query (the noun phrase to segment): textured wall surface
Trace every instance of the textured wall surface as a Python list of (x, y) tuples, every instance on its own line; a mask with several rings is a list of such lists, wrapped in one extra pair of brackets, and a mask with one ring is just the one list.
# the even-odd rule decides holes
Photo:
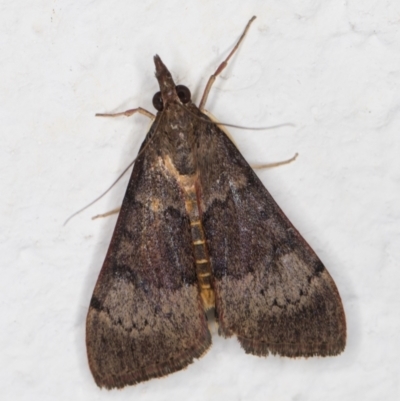
[[(374, 0), (326, 1), (159, 1), (132, 2), (23, 0), (18, 2), (3, 1), (0, 7), (0, 97), (1, 145), (0, 149), (1, 215), (0, 247), (1, 263), (0, 294), (0, 398), (4, 400), (282, 400), (399, 400), (400, 355), (399, 336), (400, 327), (398, 285), (400, 277), (400, 3)], [(258, 170), (259, 175), (280, 206), (327, 266), (341, 293), (348, 321), (348, 345), (341, 357), (292, 360), (278, 357), (258, 358), (244, 354), (236, 340), (219, 338), (213, 323), (213, 346), (208, 353), (184, 371), (119, 391), (98, 390), (88, 368), (84, 339), (86, 314), (91, 294), (111, 237), (116, 217), (92, 221), (91, 217), (120, 205), (129, 176), (125, 176), (107, 196), (63, 226), (67, 217), (100, 195), (134, 158), (149, 124), (144, 116), (114, 119), (93, 118), (96, 112), (111, 112), (139, 106), (154, 111), (151, 100), (157, 89), (152, 56), (158, 52), (178, 82), (189, 86), (198, 102), (209, 75), (229, 52), (251, 15), (258, 15), (241, 49), (214, 85), (206, 107), (221, 121), (251, 127), (290, 123), (296, 126), (265, 131), (229, 130), (249, 163), (264, 163), (286, 159), (299, 152), (297, 162), (276, 169)]]

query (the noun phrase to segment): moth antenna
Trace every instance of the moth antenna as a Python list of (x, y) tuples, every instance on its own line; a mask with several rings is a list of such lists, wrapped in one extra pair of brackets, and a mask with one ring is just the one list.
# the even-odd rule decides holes
[(231, 127), (240, 129), (253, 130), (255, 131), (266, 130), (281, 128), (287, 126), (295, 127), (296, 125), (292, 123), (286, 123), (274, 125), (266, 127), (249, 127), (236, 125), (227, 123), (219, 122), (215, 122), (211, 121), (211, 123), (212, 123), (218, 126), (218, 125), (222, 125), (227, 127)]
[(185, 111), (198, 120), (203, 122), (216, 125), (220, 125), (228, 127), (236, 128), (240, 129), (255, 130), (255, 131), (262, 130), (266, 130), (275, 129), (287, 126), (295, 127), (296, 125), (292, 123), (286, 123), (265, 127), (251, 127), (241, 126), (233, 124), (205, 119), (195, 114), (191, 111), (179, 103), (175, 103), (177, 104), (185, 110)]
[(139, 153), (137, 157), (128, 165), (114, 182), (99, 196), (91, 202), (84, 207), (79, 210), (71, 215), (64, 223), (63, 226), (64, 226), (74, 217), (91, 206), (99, 200), (111, 190), (115, 185), (123, 176), (130, 168), (135, 162), (139, 156)]
[(150, 136), (148, 141), (138, 154), (136, 158), (129, 164), (112, 184), (99, 196), (87, 205), (71, 215), (71, 216), (67, 218), (63, 225), (64, 226), (74, 217), (82, 212), (91, 206), (99, 200), (108, 193), (125, 174), (134, 164), (136, 161), (143, 153), (149, 145), (157, 132), (161, 119), (162, 121), (163, 113), (161, 113), (160, 117), (154, 130), (152, 135)]

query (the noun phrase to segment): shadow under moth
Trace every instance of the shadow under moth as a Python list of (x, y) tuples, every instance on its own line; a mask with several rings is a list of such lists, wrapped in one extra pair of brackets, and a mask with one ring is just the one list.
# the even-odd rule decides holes
[(90, 368), (98, 387), (119, 388), (166, 375), (184, 368), (205, 353), (212, 344), (205, 311), (214, 309), (220, 335), (225, 337), (236, 336), (245, 352), (256, 356), (278, 355), (290, 357), (332, 356), (343, 352), (346, 341), (346, 323), (342, 303), (335, 283), (318, 257), (289, 221), (230, 139), (203, 111), (209, 91), (216, 77), (225, 67), (249, 28), (253, 16), (233, 50), (210, 78), (199, 107), (192, 103), (189, 90), (182, 85), (176, 86), (169, 71), (158, 56), (154, 57), (157, 79), (161, 90), (153, 97), (153, 104), (158, 111), (156, 116), (141, 108), (101, 116), (131, 115), (138, 112), (155, 119), (137, 157), (108, 252), (93, 293), (87, 318), (86, 340)]

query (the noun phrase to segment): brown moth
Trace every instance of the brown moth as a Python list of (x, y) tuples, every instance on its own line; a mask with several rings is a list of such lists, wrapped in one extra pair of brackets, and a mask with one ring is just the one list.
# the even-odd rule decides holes
[(192, 103), (189, 90), (183, 86), (176, 86), (169, 71), (158, 56), (153, 57), (160, 89), (152, 100), (158, 112), (156, 116), (140, 108), (105, 116), (128, 115), (139, 112), (155, 119), (136, 160), (109, 249), (94, 291), (87, 318), (86, 341), (90, 368), (98, 387), (120, 388), (181, 370), (205, 353), (212, 343), (205, 311), (214, 308), (220, 335), (226, 337), (236, 335), (245, 352), (259, 356), (271, 354), (292, 357), (333, 356), (343, 352), (346, 341), (346, 326), (344, 310), (336, 285), (318, 257), (285, 216), (244, 158), (224, 132), (203, 113), (205, 101), (216, 76), (224, 69), (255, 17), (252, 17), (233, 51), (210, 78), (199, 107)]

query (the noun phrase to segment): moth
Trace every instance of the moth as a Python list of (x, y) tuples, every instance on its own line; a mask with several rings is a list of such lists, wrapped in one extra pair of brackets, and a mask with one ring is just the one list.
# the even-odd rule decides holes
[(89, 365), (97, 386), (108, 388), (119, 388), (166, 375), (184, 368), (205, 353), (212, 344), (205, 311), (213, 308), (221, 337), (236, 336), (245, 352), (257, 356), (278, 355), (290, 357), (332, 356), (343, 352), (346, 341), (346, 323), (342, 303), (335, 283), (318, 257), (285, 216), (249, 165), (229, 138), (203, 111), (210, 88), (216, 77), (225, 67), (242, 40), (255, 17), (252, 17), (233, 51), (210, 78), (199, 107), (192, 102), (189, 89), (181, 85), (176, 86), (169, 71), (158, 55), (153, 58), (160, 90), (153, 98), (153, 104), (158, 111), (156, 116), (140, 108), (105, 116), (130, 115), (139, 112), (155, 119), (137, 156), (110, 246), (93, 293), (87, 317), (86, 340)]

